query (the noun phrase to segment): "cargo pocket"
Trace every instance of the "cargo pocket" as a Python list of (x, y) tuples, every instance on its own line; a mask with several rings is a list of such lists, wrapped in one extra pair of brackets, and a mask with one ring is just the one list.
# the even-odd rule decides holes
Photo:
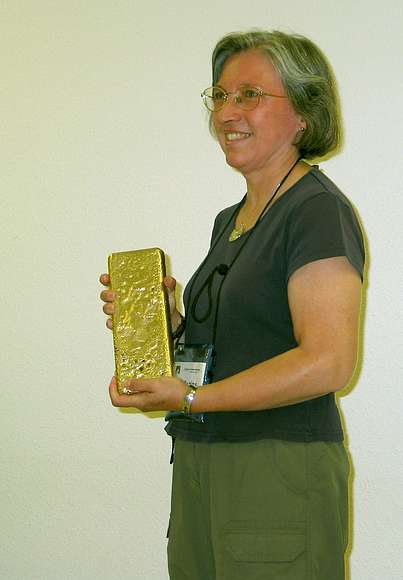
[(264, 580), (268, 578), (287, 580), (306, 580), (306, 537), (305, 526), (297, 524), (279, 528), (258, 529), (251, 524), (245, 524), (233, 523), (224, 530), (225, 570), (225, 579), (238, 580)]

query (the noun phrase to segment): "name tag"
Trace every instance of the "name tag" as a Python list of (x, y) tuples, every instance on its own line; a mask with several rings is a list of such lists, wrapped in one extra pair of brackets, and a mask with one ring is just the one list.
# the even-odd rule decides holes
[(205, 344), (197, 345), (191, 345), (179, 344), (175, 350), (174, 356), (175, 364), (175, 375), (191, 385), (197, 387), (210, 382), (210, 374), (213, 363), (213, 346)]
[[(175, 376), (179, 378), (196, 389), (210, 382), (214, 356), (214, 349), (212, 345), (203, 344), (197, 345), (189, 345), (179, 344), (175, 350), (174, 357), (174, 362)], [(186, 416), (199, 422), (204, 422), (204, 413), (191, 413)], [(184, 412), (173, 411), (166, 414), (166, 421), (177, 417), (184, 417)]]

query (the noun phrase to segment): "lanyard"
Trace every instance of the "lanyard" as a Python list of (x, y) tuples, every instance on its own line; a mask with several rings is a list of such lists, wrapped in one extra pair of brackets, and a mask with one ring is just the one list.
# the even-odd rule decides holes
[[(204, 323), (210, 316), (213, 308), (212, 289), (212, 283), (217, 272), (222, 278), (218, 287), (213, 323), (213, 327), (212, 344), (215, 345), (217, 330), (218, 316), (220, 301), (221, 291), (227, 275), (229, 271), (237, 260), (248, 242), (256, 230), (266, 212), (272, 203), (279, 190), (291, 173), (302, 157), (298, 158), (276, 187), (273, 193), (259, 215), (253, 227), (244, 234), (244, 241), (229, 264), (222, 263), (215, 266), (192, 300), (191, 299), (193, 289), (196, 281), (204, 265), (222, 237), (235, 216), (240, 210), (246, 199), (246, 194), (232, 213), (211, 248), (194, 275), (189, 291), (190, 314), (196, 323)], [(200, 316), (196, 314), (196, 310), (198, 302), (205, 288), (207, 290), (208, 300), (208, 306), (205, 313)]]

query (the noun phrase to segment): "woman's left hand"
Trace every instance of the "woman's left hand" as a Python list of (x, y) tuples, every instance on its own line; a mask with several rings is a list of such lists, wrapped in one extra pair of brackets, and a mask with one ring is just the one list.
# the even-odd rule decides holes
[(188, 387), (186, 383), (175, 377), (164, 377), (153, 379), (130, 379), (125, 382), (124, 387), (128, 394), (119, 394), (117, 387), (116, 377), (113, 377), (109, 386), (109, 391), (112, 404), (117, 407), (133, 407), (145, 412), (152, 411), (169, 411), (182, 410), (184, 396), (186, 395)]

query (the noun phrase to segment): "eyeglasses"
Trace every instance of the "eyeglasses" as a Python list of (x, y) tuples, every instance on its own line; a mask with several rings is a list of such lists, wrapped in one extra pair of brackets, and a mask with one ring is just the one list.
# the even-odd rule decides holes
[(217, 112), (228, 102), (230, 95), (234, 95), (234, 101), (242, 110), (252, 110), (258, 106), (262, 96), (267, 96), (279, 98), (287, 98), (286, 95), (277, 95), (265, 92), (259, 88), (247, 85), (243, 85), (234, 93), (227, 92), (219, 86), (213, 86), (206, 89), (200, 94), (206, 107), (211, 112)]

